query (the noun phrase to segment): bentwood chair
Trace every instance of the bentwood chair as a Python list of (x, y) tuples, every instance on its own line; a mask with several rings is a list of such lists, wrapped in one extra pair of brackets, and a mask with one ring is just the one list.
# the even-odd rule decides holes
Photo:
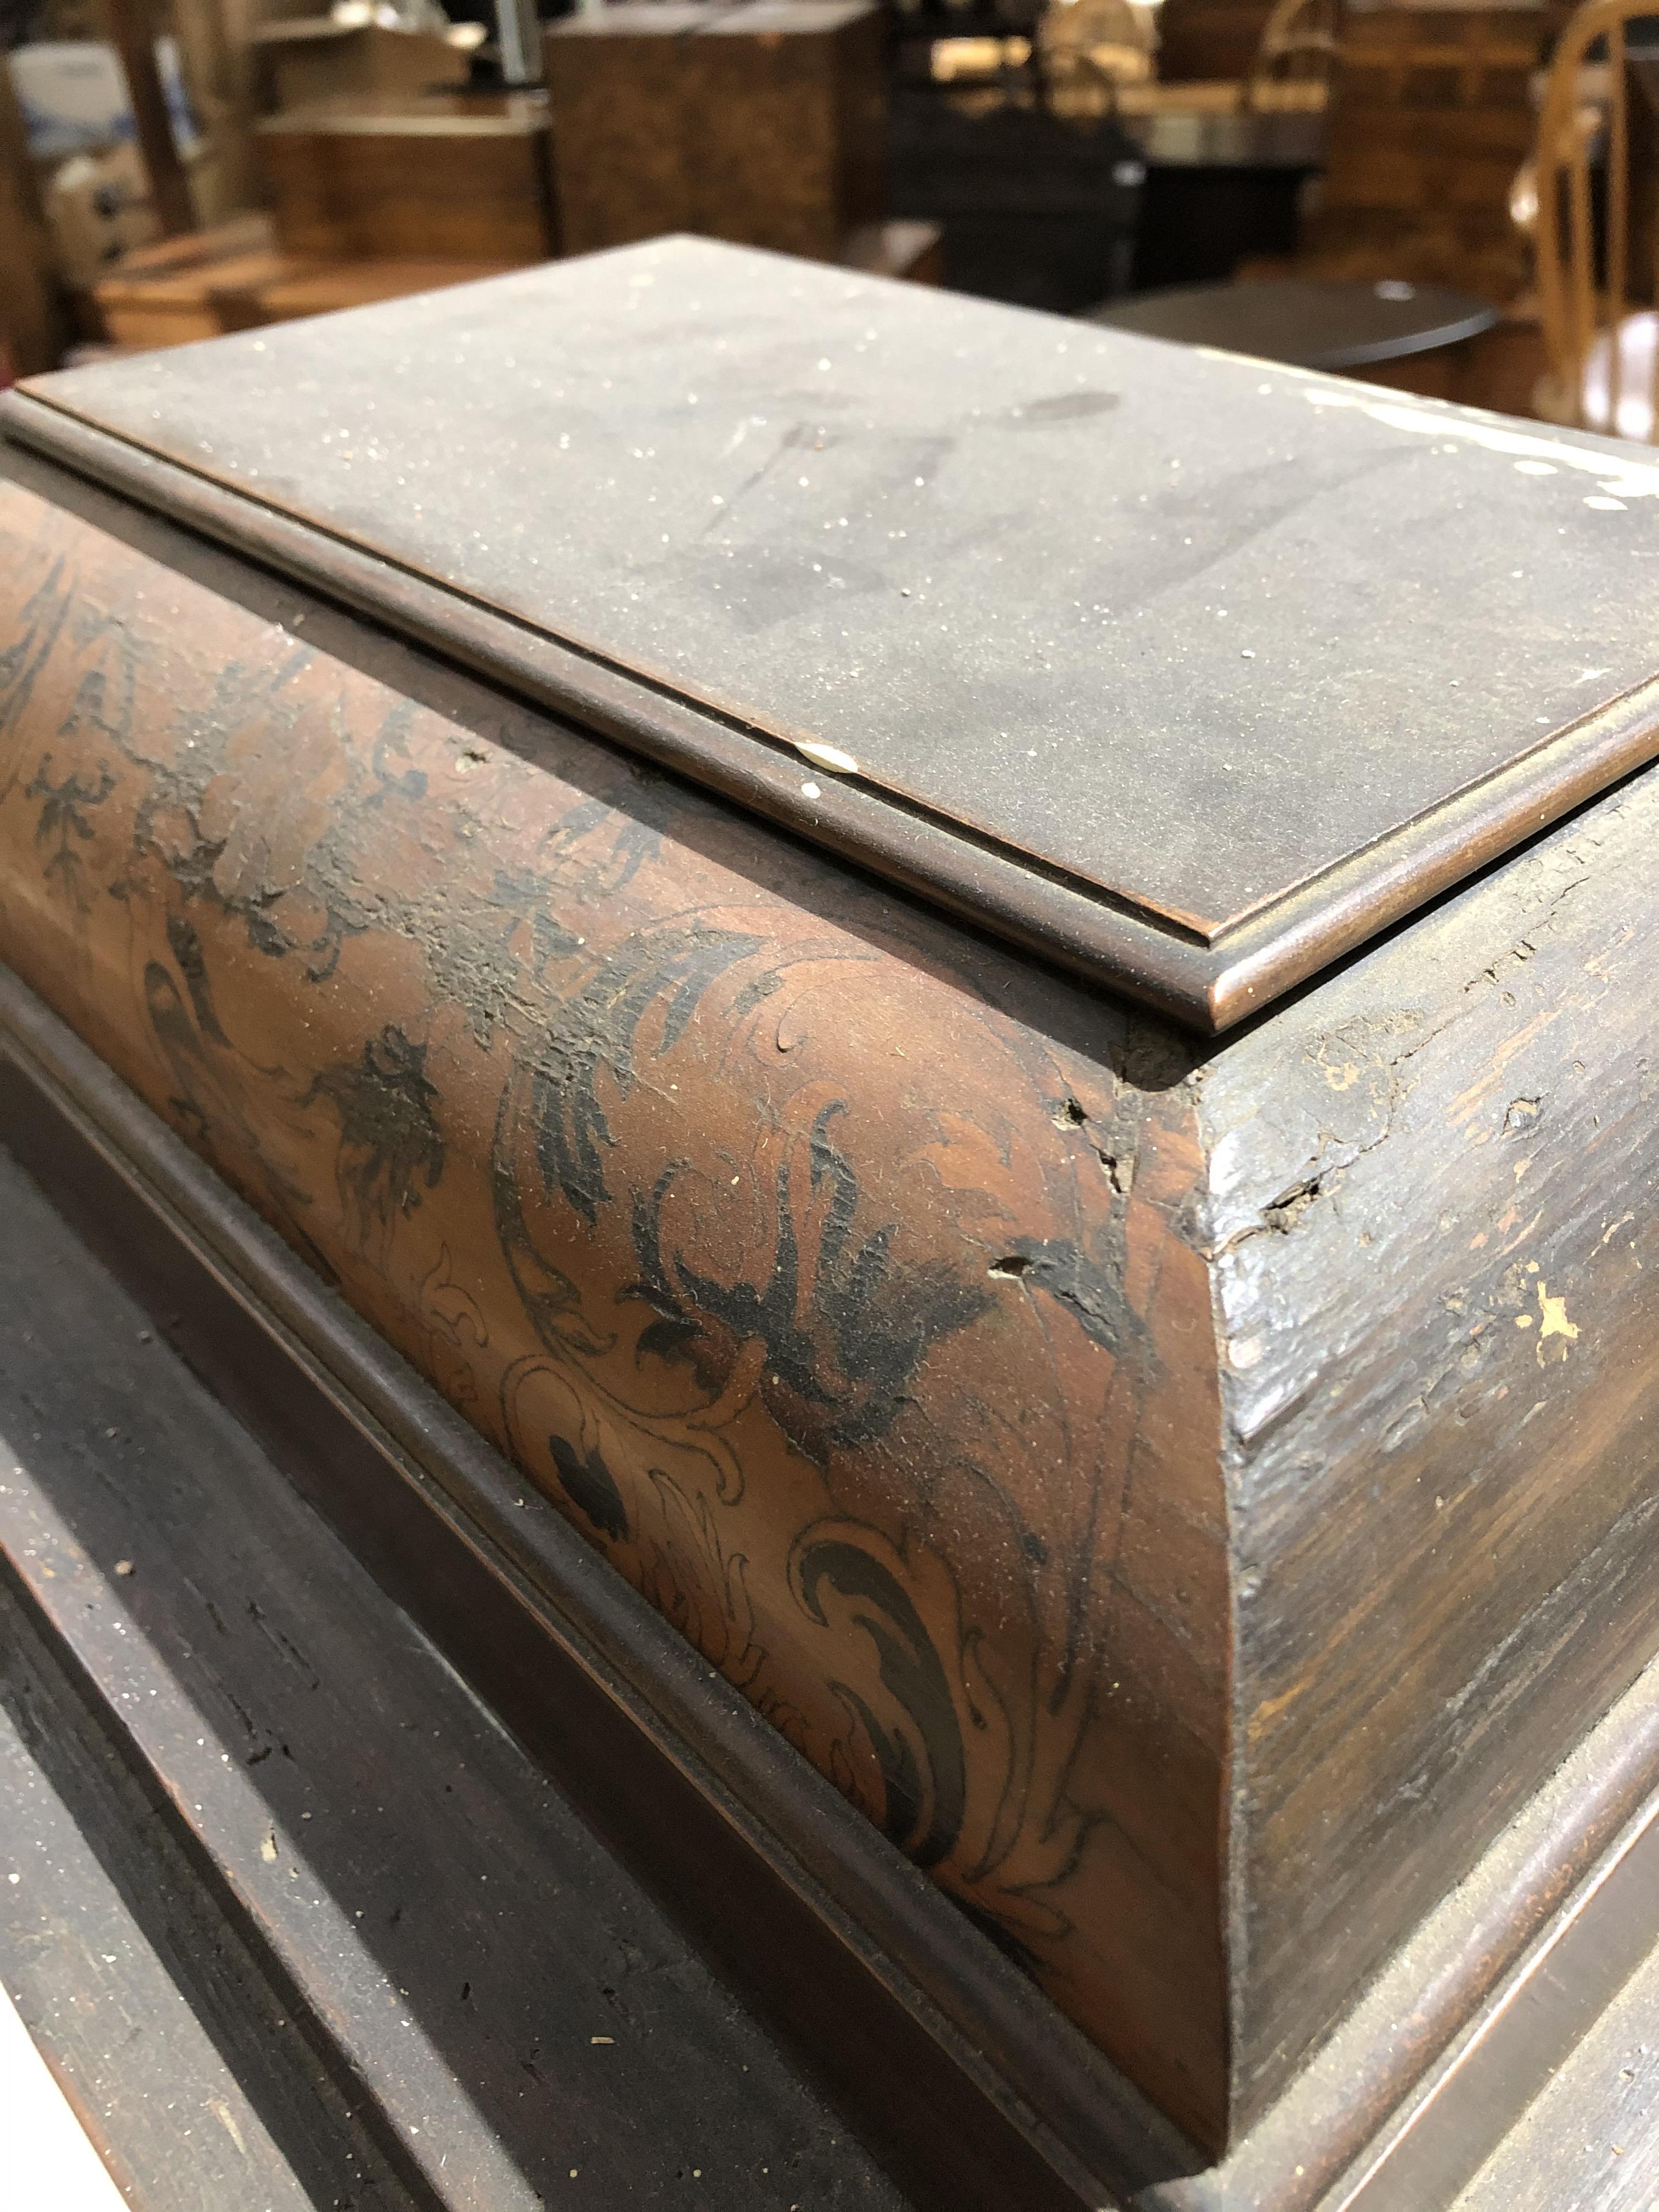
[(1534, 159), (1536, 283), (1548, 371), (1534, 391), (1534, 410), (1547, 420), (1644, 442), (1656, 442), (1656, 399), (1659, 388), (1659, 239), (1655, 222), (1659, 173), (1659, 125), (1644, 81), (1650, 69), (1659, 80), (1659, 46), (1646, 52), (1630, 28), (1638, 19), (1652, 17), (1653, 0), (1587, 0), (1564, 29), (1549, 70)]
[(1245, 105), (1261, 111), (1286, 106), (1322, 105), (1327, 95), (1338, 42), (1340, 0), (1276, 0), (1261, 33), (1245, 94)]

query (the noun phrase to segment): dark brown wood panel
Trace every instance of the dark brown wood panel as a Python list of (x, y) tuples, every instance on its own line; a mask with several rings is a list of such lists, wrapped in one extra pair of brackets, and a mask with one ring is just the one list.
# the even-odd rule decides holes
[(383, 258), (515, 264), (544, 260), (556, 246), (549, 204), (545, 126), (507, 117), (354, 117), (343, 120), (319, 114), (278, 118), (260, 126), (257, 143), (274, 198), (276, 238), (284, 254), (317, 261)]
[(1251, 2101), (1282, 2079), (1289, 2054), (1344, 2005), (1356, 1973), (1399, 1941), (1659, 1642), (1659, 1492), (1654, 1447), (1659, 1291), (1654, 1200), (1659, 1180), (1649, 1011), (1656, 914), (1650, 865), (1659, 787), (1642, 778), (1369, 954), (1219, 1056), (1202, 1083), (1206, 1140), (1226, 1164), (1209, 1224), (1229, 1346), (1226, 1393), (1240, 1610), (1237, 1688), (1245, 1717), (1233, 1775), (1246, 1911), (1239, 2051)]
[[(143, 2212), (219, 2212), (247, 2203), (276, 2212), (320, 2212), (370, 2191), (377, 2212), (411, 2212), (416, 2203), (379, 2148), (296, 2020), (293, 1990), (276, 1988), (209, 1889), (168, 1819), (131, 1769), (4, 1569), (0, 1569), (0, 1863), (18, 1877), (0, 1886), (0, 1979), (49, 2068), (129, 2202)], [(0, 1276), (0, 1330), (9, 1351), (33, 1310), (26, 1270), (12, 1266)], [(35, 1365), (27, 1418), (55, 1424), (60, 1406)], [(18, 1179), (0, 1155), (0, 1180), (9, 1195)]]
[(567, 252), (584, 253), (696, 227), (693, 179), (687, 162), (684, 40), (707, 15), (702, 0), (633, 0), (592, 15), (565, 16), (548, 27), (544, 37), (545, 67), (552, 127), (552, 160), (562, 234)]

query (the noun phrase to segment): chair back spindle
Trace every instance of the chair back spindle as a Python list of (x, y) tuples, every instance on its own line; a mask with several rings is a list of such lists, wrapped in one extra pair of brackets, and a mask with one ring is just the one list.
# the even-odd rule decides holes
[(1644, 94), (1632, 101), (1635, 72), (1647, 64), (1631, 51), (1626, 28), (1632, 20), (1652, 14), (1652, 0), (1587, 0), (1565, 27), (1551, 64), (1537, 137), (1535, 239), (1539, 303), (1549, 370), (1534, 395), (1535, 410), (1554, 422), (1644, 442), (1659, 442), (1659, 268), (1655, 267), (1654, 151), (1659, 140)]

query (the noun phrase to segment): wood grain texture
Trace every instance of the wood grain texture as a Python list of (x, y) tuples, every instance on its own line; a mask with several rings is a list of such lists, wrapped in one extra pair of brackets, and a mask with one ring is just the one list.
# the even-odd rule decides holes
[(502, 266), (455, 262), (372, 259), (330, 264), (288, 264), (274, 276), (212, 286), (211, 306), (222, 331), (251, 329), (473, 282), (507, 273)]
[(508, 127), (507, 118), (450, 117), (441, 135), (388, 116), (354, 118), (349, 131), (319, 114), (313, 127), (289, 117), (260, 126), (256, 143), (275, 202), (275, 230), (281, 252), (305, 260), (337, 261), (362, 257), (522, 265), (545, 259), (555, 247), (548, 184), (546, 126)]
[(1648, 2212), (1659, 2197), (1659, 1960), (1650, 1952), (1525, 2116), (1458, 2196), (1453, 2212)]
[(696, 0), (642, 0), (593, 15), (571, 15), (550, 26), (544, 40), (557, 195), (567, 252), (587, 252), (682, 229), (817, 259), (838, 260), (850, 230), (878, 222), (885, 212), (882, 17), (877, 9), (826, 0), (750, 0), (736, 9), (698, 4)]
[(1647, 1008), (1653, 927), (1650, 860), (1659, 789), (1638, 780), (1380, 946), (1219, 1055), (1201, 1078), (1217, 1290), (1229, 1350), (1225, 1385), (1238, 1610), (1232, 1832), (1241, 1915), (1235, 1958), (1239, 2095), (1252, 2110), (1378, 1963), (1650, 1656), (1658, 1638), (1652, 1340), (1659, 1319), (1651, 1206), (1659, 1166)]
[(10, 487), (8, 556), (25, 576), (3, 717), (0, 953), (473, 1419), (769, 1717), (1029, 1966), (1067, 2011), (1193, 2129), (1218, 2137), (1226, 2101), (1219, 1918), (1227, 1606), (1213, 1326), (1191, 1208), (1201, 1168), (1183, 1048), (586, 741), (390, 647), (386, 684), (350, 665), (356, 625), (290, 631)]
[(0, 1580), (0, 1863), (19, 1878), (0, 1886), (0, 1978), (61, 2089), (130, 2203), (179, 2212), (222, 2212), (226, 2205), (253, 2202), (272, 2212), (310, 2212), (372, 2188), (375, 2206), (407, 2212), (414, 2203), (363, 2132), (346, 2118), (346, 2100), (289, 2022), (290, 2003), (263, 1978), (232, 1927), (205, 1893), (185, 1850), (103, 1732), (9, 1584)]
[(824, 260), (839, 259), (848, 231), (880, 220), (886, 211), (884, 161), (884, 17), (879, 10), (816, 3), (816, 0), (751, 0), (736, 18), (725, 14), (685, 48), (694, 65), (694, 173), (699, 229), (722, 238)]
[(551, 157), (561, 232), (567, 252), (583, 253), (696, 227), (693, 185), (685, 144), (684, 40), (705, 14), (701, 0), (635, 0), (635, 4), (609, 5), (600, 15), (565, 16), (547, 27), (543, 40), (551, 128)]

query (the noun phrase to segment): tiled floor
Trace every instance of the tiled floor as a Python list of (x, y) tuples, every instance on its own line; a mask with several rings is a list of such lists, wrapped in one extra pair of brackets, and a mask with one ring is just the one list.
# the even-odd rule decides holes
[(0, 1990), (0, 2143), (4, 2145), (3, 2198), (9, 2212), (122, 2212), (125, 2200), (109, 2177), (35, 2048), (9, 1997)]

